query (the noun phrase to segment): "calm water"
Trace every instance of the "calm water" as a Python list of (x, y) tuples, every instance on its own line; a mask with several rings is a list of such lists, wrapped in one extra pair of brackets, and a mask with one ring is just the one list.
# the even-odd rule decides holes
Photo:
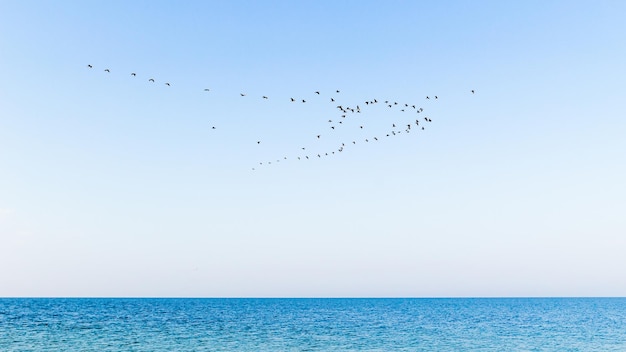
[(0, 351), (626, 351), (626, 298), (521, 299), (25, 299), (0, 299)]

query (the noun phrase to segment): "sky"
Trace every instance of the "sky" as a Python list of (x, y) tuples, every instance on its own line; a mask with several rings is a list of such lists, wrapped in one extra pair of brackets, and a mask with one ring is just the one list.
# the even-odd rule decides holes
[(0, 297), (427, 297), (626, 296), (626, 119), (626, 26), (624, 1), (203, 1), (4, 1), (0, 1)]

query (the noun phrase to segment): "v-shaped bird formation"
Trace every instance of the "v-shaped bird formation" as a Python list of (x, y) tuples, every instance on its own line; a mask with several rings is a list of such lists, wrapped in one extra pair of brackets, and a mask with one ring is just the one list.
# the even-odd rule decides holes
[[(346, 138), (340, 142), (332, 149), (322, 152), (315, 152), (309, 153), (306, 147), (299, 147), (291, 153), (267, 160), (258, 161), (258, 163), (252, 170), (284, 161), (292, 160), (301, 161), (316, 158), (323, 158), (343, 153), (348, 147), (354, 147), (363, 143), (378, 143), (387, 138), (392, 138), (425, 130), (427, 125), (433, 120), (424, 114), (425, 109), (416, 102), (399, 102), (394, 100), (374, 98), (363, 99), (361, 103), (353, 104), (340, 104), (341, 90), (337, 89), (325, 96), (326, 101), (335, 112), (335, 116), (328, 119), (328, 126), (326, 131), (316, 131), (311, 133), (311, 140), (319, 142), (327, 136), (346, 128), (349, 124), (343, 122), (359, 119), (358, 123), (349, 125), (357, 127), (360, 133), (356, 133), (359, 137)], [(385, 130), (368, 131), (366, 120), (358, 118), (377, 106), (382, 106), (388, 111), (387, 115), (392, 117), (391, 121)], [(280, 98), (289, 104), (307, 104), (307, 97), (291, 97)], [(439, 95), (429, 95), (422, 99), (430, 101), (439, 101)], [(325, 95), (319, 90), (312, 90), (311, 94), (318, 99)], [(150, 77), (145, 81), (149, 84), (159, 84), (155, 78)], [(242, 91), (239, 96), (246, 99), (255, 99)], [(268, 95), (262, 95), (256, 98), (262, 101), (271, 99)], [(162, 86), (173, 87), (171, 82), (161, 82)], [(127, 74), (134, 79), (138, 77), (137, 73), (133, 72)], [(111, 74), (110, 68), (104, 68), (101, 72)], [(210, 93), (212, 88), (203, 88), (204, 92)], [(212, 125), (210, 130), (220, 130), (217, 126)], [(261, 145), (263, 140), (255, 140), (256, 145)], [(94, 65), (88, 64), (87, 69), (94, 69)], [(475, 95), (475, 90), (471, 89), (470, 93)], [(303, 141), (303, 144), (309, 144), (311, 141)], [(367, 136), (362, 133), (367, 130)]]

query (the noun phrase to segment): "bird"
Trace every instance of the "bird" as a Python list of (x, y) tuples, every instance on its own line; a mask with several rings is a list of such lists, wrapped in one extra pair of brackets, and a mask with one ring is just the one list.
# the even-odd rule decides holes
[(110, 73), (110, 70), (108, 68), (103, 71), (108, 72)]
[(167, 82), (166, 81), (165, 85), (170, 86), (171, 86), (171, 84)]
[(476, 92), (473, 90), (471, 90), (471, 93), (474, 94)]
[(208, 91), (207, 92), (211, 90), (209, 88), (205, 88), (204, 91)]
[(90, 64), (88, 64), (87, 66), (88, 68), (92, 68), (94, 67)]
[(213, 125), (212, 129), (216, 129), (215, 125), (214, 127)]
[(320, 93), (319, 91), (315, 91), (315, 92), (318, 96)]
[(340, 91), (338, 90), (336, 90), (336, 93), (340, 93)]
[(320, 139), (321, 135), (317, 135), (317, 138)]
[(429, 96), (426, 96), (426, 99), (430, 99)]
[(257, 144), (260, 144), (262, 142), (258, 141), (257, 140)]
[(437, 98), (438, 100), (438, 96), (434, 96), (436, 100)]
[(155, 82), (156, 81), (152, 78), (148, 80), (151, 82)]
[(131, 73), (131, 76), (136, 76), (136, 73), (132, 72), (134, 73)]
[(331, 100), (331, 102), (334, 102), (335, 101), (332, 97)]
[(295, 102), (295, 99), (294, 98), (290, 98), (292, 102)]
[(247, 95), (243, 93), (240, 93), (240, 94), (242, 97)]
[(305, 103), (306, 102), (303, 98), (302, 101), (302, 103)]
[(261, 97), (264, 99), (268, 99), (268, 97), (266, 96)]

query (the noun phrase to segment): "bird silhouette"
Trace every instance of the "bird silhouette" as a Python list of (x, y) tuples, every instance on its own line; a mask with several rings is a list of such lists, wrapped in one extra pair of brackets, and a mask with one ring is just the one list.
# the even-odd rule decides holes
[(208, 91), (207, 92), (211, 90), (207, 88), (205, 88), (204, 91)]
[(136, 73), (132, 72), (134, 73), (131, 73), (131, 76), (136, 76)]
[(315, 91), (315, 92), (318, 96), (320, 93), (319, 91)]
[(266, 96), (262, 96), (263, 99), (268, 99), (268, 97)]
[(88, 68), (92, 68), (94, 67), (90, 64), (88, 64), (87, 66)]
[(103, 71), (110, 73), (110, 70), (108, 68)]
[(150, 79), (149, 80), (149, 81), (154, 83), (156, 81), (152, 78)]
[(471, 90), (471, 93), (474, 94), (476, 92), (473, 90)]
[(171, 86), (171, 84), (166, 82), (165, 85), (170, 86)]
[(243, 93), (242, 93), (239, 94), (243, 97), (247, 95)]
[(290, 98), (292, 102), (295, 102), (295, 99), (294, 98)]

